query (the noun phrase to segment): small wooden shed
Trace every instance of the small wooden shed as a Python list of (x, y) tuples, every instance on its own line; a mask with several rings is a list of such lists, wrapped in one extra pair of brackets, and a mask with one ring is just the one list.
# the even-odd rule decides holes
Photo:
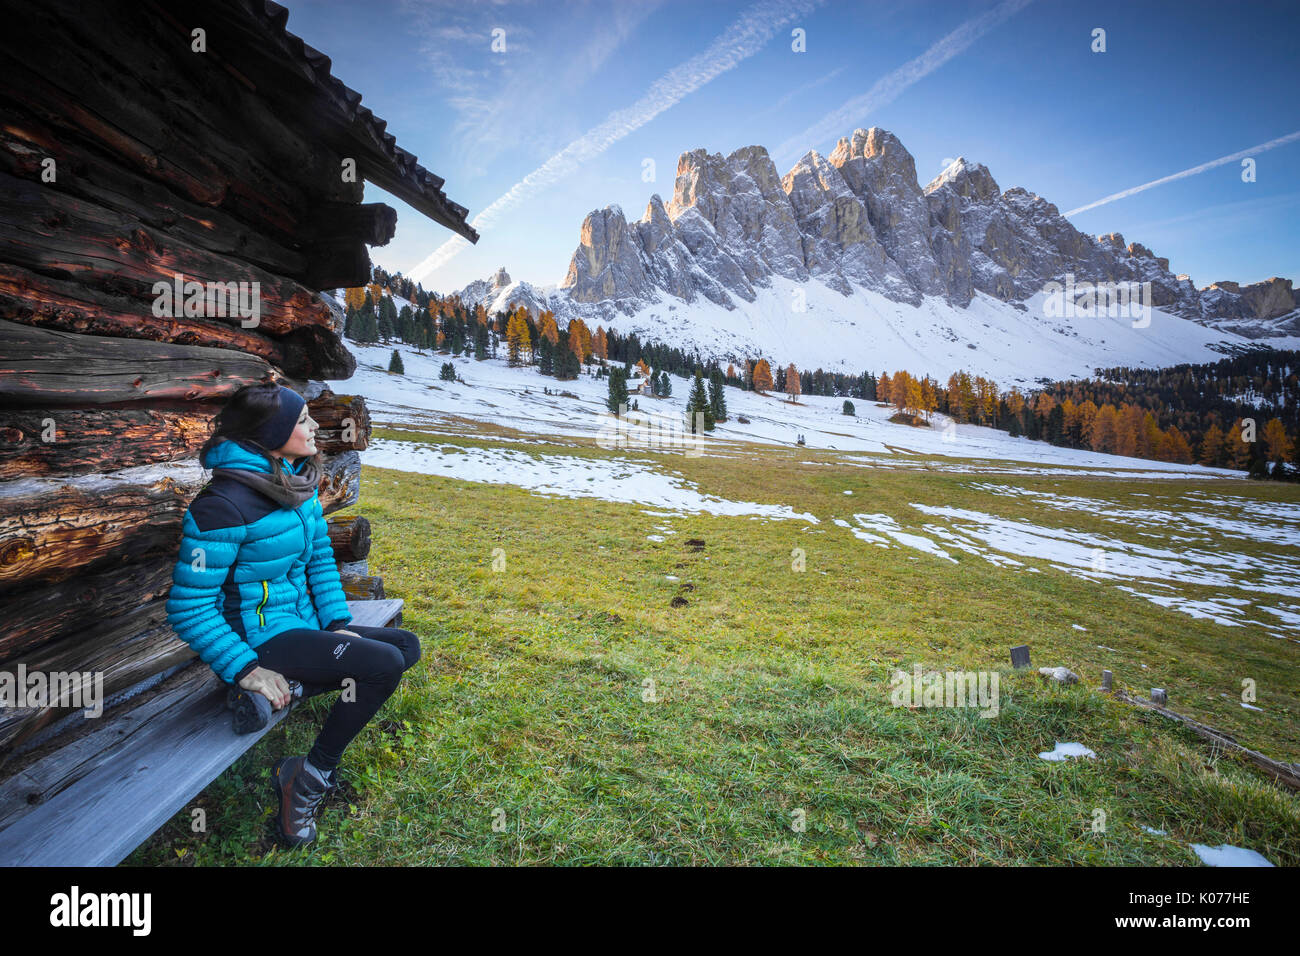
[[(164, 609), (185, 509), (206, 478), (195, 456), (222, 401), (242, 385), (273, 378), (307, 397), (326, 466), (319, 494), (326, 513), (357, 503), (370, 423), (363, 396), (334, 394), (321, 380), (350, 377), (356, 364), (341, 337), (343, 314), (320, 291), (364, 284), (372, 275), (367, 246), (386, 244), (395, 232), (396, 212), (382, 203), (361, 204), (365, 179), (474, 243), (479, 238), (438, 178), (400, 146), (354, 91), (332, 76), (330, 58), (285, 30), (288, 11), (269, 0), (6, 0), (0, 42), (0, 620), (0, 671), (95, 672), (110, 703), (125, 708), (197, 658), (168, 628)], [(76, 780), (75, 769), (53, 780), (15, 782), (15, 773), (87, 731), (79, 707), (0, 707), (0, 829)], [(336, 523), (331, 535), (341, 562), (363, 561), (369, 540), (364, 518)], [(359, 597), (382, 597), (382, 582), (352, 575), (345, 585)], [(167, 309), (160, 283), (172, 284), (184, 300)]]

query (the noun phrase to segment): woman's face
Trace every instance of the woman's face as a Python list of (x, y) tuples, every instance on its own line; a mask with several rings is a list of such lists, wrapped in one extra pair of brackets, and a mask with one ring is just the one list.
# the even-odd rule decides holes
[(308, 411), (308, 407), (304, 404), (297, 424), (288, 441), (279, 451), (281, 456), (290, 459), (313, 456), (316, 452), (315, 435), (319, 424), (311, 418)]

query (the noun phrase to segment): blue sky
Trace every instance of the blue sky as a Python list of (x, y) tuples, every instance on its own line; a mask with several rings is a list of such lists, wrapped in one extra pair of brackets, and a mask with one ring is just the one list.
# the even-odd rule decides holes
[[(535, 2), (468, 3), (463, 0), (282, 0), (290, 10), (287, 28), (332, 58), (334, 74), (359, 92), (401, 145), (444, 179), (448, 196), (484, 219), (478, 244), (446, 243), (451, 233), (368, 183), (365, 201), (384, 201), (398, 209), (397, 234), (389, 245), (370, 250), (374, 262), (409, 275), (438, 252), (423, 285), (445, 293), (506, 265), (512, 276), (543, 284), (562, 280), (587, 212), (617, 202), (631, 220), (639, 219), (652, 192), (671, 199), (678, 155), (701, 146), (724, 155), (745, 145), (765, 145), (782, 175), (811, 147), (827, 155), (853, 128), (879, 126), (895, 133), (914, 157), (922, 186), (956, 155), (986, 164), (1001, 188), (1022, 185), (1066, 211), (1300, 131), (1300, 61), (1293, 52), (1300, 5), (1293, 2), (1059, 2), (1052, 0), (911, 0), (850, 3), (835, 0)], [(1201, 287), (1224, 278), (1246, 283), (1278, 275), (1300, 281), (1300, 138), (1256, 154), (1256, 182), (1243, 182), (1237, 160), (1072, 215), (1074, 226), (1089, 234), (1117, 231), (1146, 245)], [(1106, 30), (1106, 53), (1092, 53), (1092, 30)], [(794, 28), (805, 30), (806, 51), (792, 50)], [(504, 30), (505, 52), (491, 50), (495, 29)], [(647, 159), (654, 162), (654, 181), (644, 181)]]

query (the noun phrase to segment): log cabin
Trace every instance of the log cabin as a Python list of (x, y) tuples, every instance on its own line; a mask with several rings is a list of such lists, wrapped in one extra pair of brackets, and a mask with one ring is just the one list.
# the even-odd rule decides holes
[[(357, 93), (331, 74), (331, 59), (286, 30), (287, 9), (269, 0), (4, 0), (6, 31), (0, 31), (0, 591), (0, 671), (91, 673), (101, 682), (106, 712), (91, 720), (71, 697), (42, 706), (0, 707), (0, 862), (116, 863), (253, 742), (243, 739), (188, 740), (190, 764), (205, 746), (211, 751), (189, 790), (160, 798), (149, 817), (93, 855), (79, 851), (74, 826), (54, 851), (29, 851), (65, 825), (49, 805), (76, 797), (78, 815), (112, 819), (103, 781), (137, 757), (122, 749), (122, 739), (144, 737), (168, 721), (200, 736), (220, 722), (214, 675), (167, 626), (165, 607), (185, 509), (208, 477), (195, 457), (223, 400), (244, 384), (275, 379), (306, 397), (326, 467), (318, 493), (327, 515), (358, 503), (370, 423), (363, 395), (335, 394), (323, 381), (349, 378), (356, 365), (341, 336), (343, 314), (321, 291), (363, 285), (372, 277), (368, 246), (384, 246), (395, 233), (396, 211), (383, 203), (362, 203), (365, 180), (473, 243), (479, 239), (463, 207), (446, 198), (444, 182), (399, 145)], [(401, 622), (379, 579), (364, 573), (371, 531), (363, 516), (331, 520), (331, 537), (350, 598), (366, 602), (374, 623)], [(166, 285), (206, 293), (194, 308), (158, 308)], [(244, 306), (255, 289), (257, 309), (212, 308), (214, 286)]]

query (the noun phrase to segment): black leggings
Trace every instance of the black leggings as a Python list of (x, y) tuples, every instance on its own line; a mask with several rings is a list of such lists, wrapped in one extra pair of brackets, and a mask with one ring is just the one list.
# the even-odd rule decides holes
[(342, 688), (344, 679), (354, 678), (356, 691), (351, 695), (342, 695), (336, 700), (307, 756), (313, 765), (326, 772), (339, 766), (344, 750), (396, 689), (402, 674), (420, 658), (419, 638), (405, 629), (355, 625), (345, 626), (362, 637), (321, 630), (295, 629), (282, 632), (256, 648), (259, 665), (303, 684), (302, 699)]

